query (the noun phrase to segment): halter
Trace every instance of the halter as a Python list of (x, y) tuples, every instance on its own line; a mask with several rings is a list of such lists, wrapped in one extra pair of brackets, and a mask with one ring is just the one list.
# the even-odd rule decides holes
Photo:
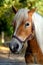
[[(34, 33), (34, 24), (32, 23), (32, 31), (31, 31), (31, 34), (23, 41), (19, 39), (17, 36), (13, 35), (12, 38), (16, 38), (18, 41), (22, 43), (25, 43), (26, 41), (29, 40), (29, 38), (33, 39), (34, 35), (33, 33)], [(32, 22), (32, 21), (31, 21)]]
[(13, 35), (12, 38), (16, 38), (19, 42), (24, 43), (31, 37), (32, 37), (32, 34), (30, 34), (24, 41), (20, 40), (17, 36)]

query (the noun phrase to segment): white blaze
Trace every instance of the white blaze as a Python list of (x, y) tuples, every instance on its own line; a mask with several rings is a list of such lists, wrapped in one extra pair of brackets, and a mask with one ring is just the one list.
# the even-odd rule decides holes
[[(20, 9), (16, 14), (14, 18), (14, 21), (16, 21), (16, 26), (14, 34), (16, 37), (16, 34), (17, 30), (21, 23), (25, 21), (26, 19), (27, 21), (28, 15), (28, 11), (30, 10), (26, 9)], [(17, 43), (19, 44), (19, 48), (18, 51), (20, 51), (22, 47), (23, 46), (19, 43), (21, 42)], [(22, 39), (22, 38), (17, 36), (19, 39), (24, 41), (24, 39)]]

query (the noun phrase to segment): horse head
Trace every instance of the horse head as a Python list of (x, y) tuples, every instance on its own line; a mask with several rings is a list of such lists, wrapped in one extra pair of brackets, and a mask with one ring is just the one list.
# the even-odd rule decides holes
[(27, 9), (21, 9), (19, 10), (18, 10), (14, 18), (13, 23), (12, 21), (14, 28), (15, 26), (15, 31), (12, 37), (12, 39), (9, 46), (11, 51), (14, 53), (16, 53), (20, 52), (20, 51), (22, 48), (25, 42), (27, 42), (27, 41), (32, 39), (34, 35), (33, 36), (34, 33), (33, 32), (34, 30), (33, 29), (32, 16), (35, 10), (35, 9), (30, 10), (30, 11)]

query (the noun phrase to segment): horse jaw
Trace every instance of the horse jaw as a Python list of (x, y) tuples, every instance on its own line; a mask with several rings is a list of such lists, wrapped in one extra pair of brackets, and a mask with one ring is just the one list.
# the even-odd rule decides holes
[(35, 33), (38, 44), (43, 54), (43, 17), (39, 15), (39, 14), (35, 12), (32, 17), (32, 20), (35, 27)]

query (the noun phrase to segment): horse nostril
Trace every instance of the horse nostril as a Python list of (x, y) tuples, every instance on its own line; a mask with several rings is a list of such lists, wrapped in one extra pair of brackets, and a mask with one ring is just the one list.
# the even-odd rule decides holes
[(12, 48), (17, 49), (19, 48), (19, 46), (16, 42), (12, 47)]
[(15, 43), (11, 45), (10, 43), (10, 49), (13, 53), (17, 52), (17, 50), (19, 47), (20, 46), (16, 43)]
[(20, 48), (19, 47), (18, 43), (17, 45), (16, 43), (16, 49)]

